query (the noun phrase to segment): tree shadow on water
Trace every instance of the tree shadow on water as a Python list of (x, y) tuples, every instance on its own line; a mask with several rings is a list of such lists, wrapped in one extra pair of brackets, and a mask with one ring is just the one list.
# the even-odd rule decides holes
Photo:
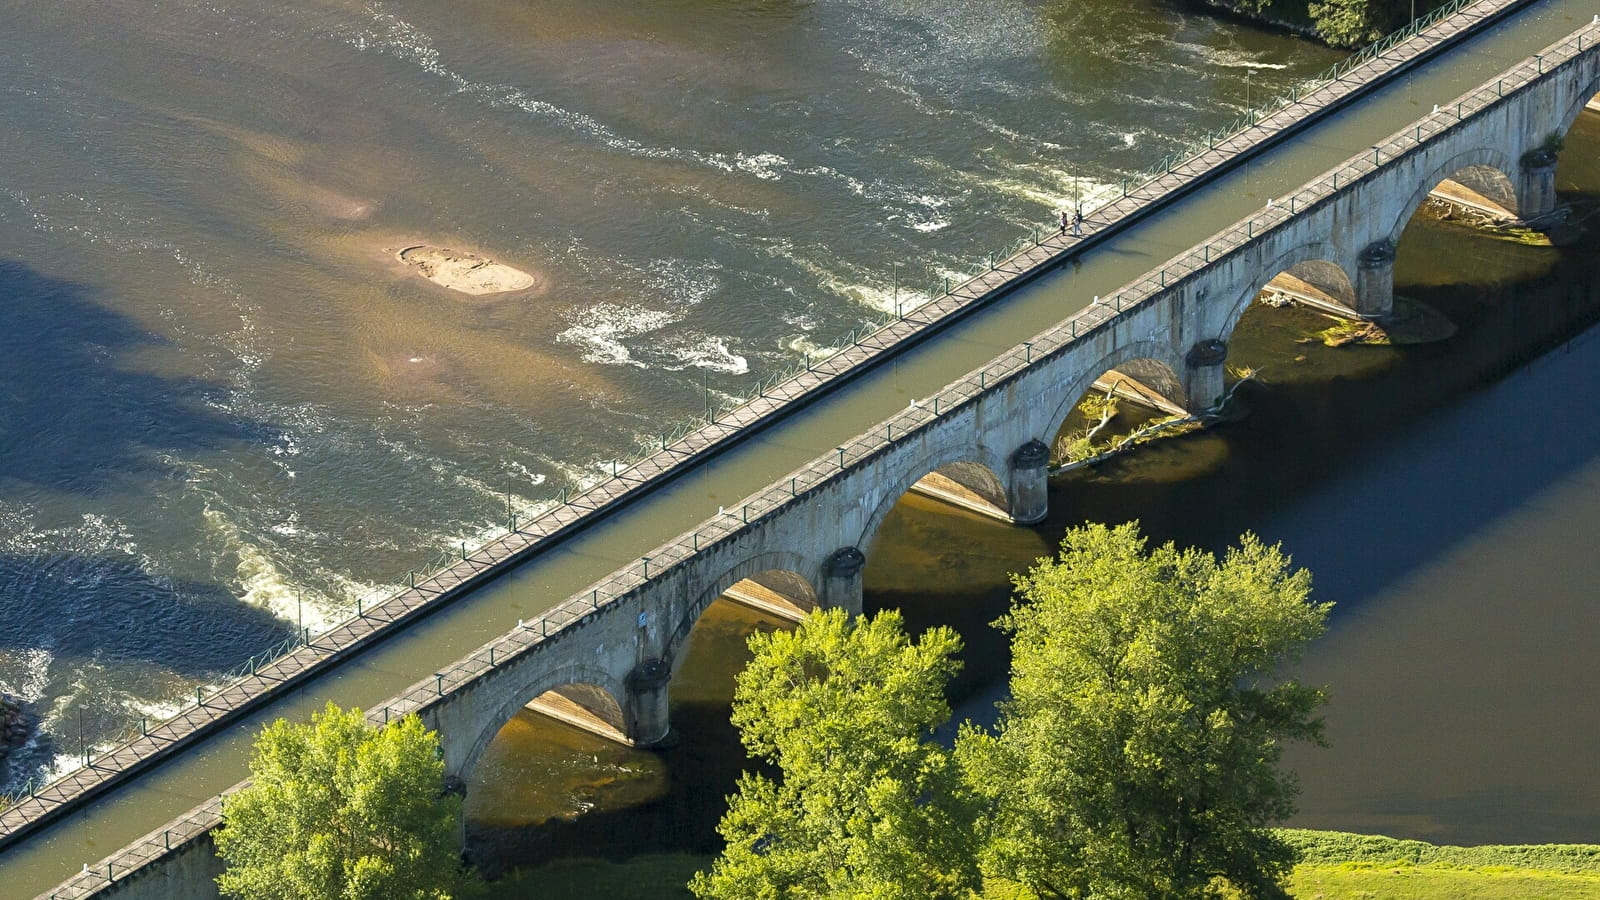
[[(196, 380), (176, 380), (136, 370), (126, 362), (131, 354), (164, 343), (124, 316), (95, 302), (85, 287), (45, 276), (23, 263), (0, 259), (0, 496), (31, 502), (33, 493), (68, 493), (92, 497), (125, 482), (172, 478), (173, 472), (161, 457), (261, 443), (265, 428), (243, 420), (232, 420), (205, 403), (211, 387)], [(223, 585), (175, 581), (149, 572), (139, 558), (117, 549), (83, 553), (12, 545), (0, 553), (0, 651), (48, 651), (57, 661), (95, 659), (107, 664), (138, 662), (200, 680), (242, 664), (249, 656), (289, 636), (293, 629), (267, 611), (243, 604)], [(55, 665), (50, 677), (65, 676), (70, 667)]]
[(194, 680), (207, 680), (243, 664), (252, 655), (293, 636), (294, 628), (267, 610), (239, 602), (231, 592), (217, 585), (174, 581), (145, 572), (137, 559), (120, 555), (95, 556), (42, 552), (35, 554), (0, 554), (0, 651), (45, 649), (58, 661), (93, 659), (105, 665), (147, 664)]
[(44, 276), (25, 264), (0, 259), (0, 438), (0, 485), (15, 480), (49, 490), (93, 493), (113, 478), (133, 473), (162, 473), (168, 468), (159, 461), (160, 453), (216, 447), (230, 440), (260, 439), (259, 428), (220, 415), (204, 403), (211, 388), (196, 381), (180, 381), (130, 369), (121, 361), (131, 352), (165, 343), (124, 316), (93, 302), (84, 286)]

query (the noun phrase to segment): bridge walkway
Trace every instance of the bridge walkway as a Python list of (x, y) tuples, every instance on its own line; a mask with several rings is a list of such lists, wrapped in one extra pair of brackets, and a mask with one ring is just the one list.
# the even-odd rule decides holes
[(8, 895), (25, 896), (47, 889), (88, 863), (211, 798), (243, 777), (251, 735), (263, 721), (279, 716), (304, 717), (329, 699), (344, 705), (376, 705), (504, 632), (520, 619), (531, 619), (715, 513), (841, 444), (945, 384), (1161, 263), (1398, 130), (1438, 103), (1450, 100), (1575, 29), (1593, 15), (1592, 0), (1546, 0), (1509, 17), (1448, 55), (1357, 101), (1333, 117), (1296, 135), (1264, 157), (1233, 170), (1055, 272), (857, 378), (854, 383), (719, 456), (715, 464), (689, 472), (636, 504), (629, 513), (600, 522), (514, 571), (310, 682), (286, 692), (271, 704), (94, 803), (0, 853), (0, 880)]

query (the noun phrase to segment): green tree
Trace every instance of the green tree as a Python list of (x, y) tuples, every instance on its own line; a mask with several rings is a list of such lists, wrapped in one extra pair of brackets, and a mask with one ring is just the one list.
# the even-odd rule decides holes
[(343, 711), (331, 703), (306, 726), (281, 719), (265, 727), (255, 742), (250, 785), (224, 800), (223, 825), (216, 834), (217, 850), (228, 867), (217, 879), (223, 894), (247, 900), (442, 900), (461, 897), (472, 884), (461, 868), (456, 843), (461, 799), (445, 794), (437, 734), (426, 730), (414, 715), (379, 729), (367, 726), (359, 709)]
[(1310, 3), (1308, 10), (1319, 36), (1333, 46), (1352, 48), (1373, 42), (1405, 23), (1409, 14), (1408, 9), (1392, 0), (1324, 0)]
[(1320, 692), (1281, 678), (1281, 667), (1322, 631), (1330, 605), (1309, 603), (1310, 579), (1304, 570), (1290, 572), (1288, 558), (1249, 534), (1219, 562), (1210, 554), (1165, 545), (1148, 552), (1135, 524), (1111, 528), (1095, 525), (1069, 531), (1057, 560), (1042, 559), (1026, 576), (1013, 576), (1018, 592), (1011, 612), (999, 624), (1013, 635), (1011, 690), (995, 735), (964, 729), (956, 749), (971, 783), (987, 800), (985, 871), (1023, 884), (1042, 896), (1142, 900), (1213, 897), (1224, 880), (1250, 898), (1283, 896), (1279, 884), (1293, 863), (1293, 850), (1265, 827), (1292, 812), (1295, 782), (1276, 768), (1284, 740), (1321, 740)]
[(782, 778), (744, 773), (719, 828), (727, 847), (708, 873), (698, 873), (689, 887), (705, 900), (810, 900), (814, 898), (922, 900), (965, 896), (978, 880), (960, 774), (951, 753), (929, 739), (931, 729), (950, 718), (944, 690), (958, 668), (959, 637), (949, 628), (932, 628), (914, 643), (907, 637), (898, 611), (853, 619), (838, 609), (811, 613), (795, 631), (752, 635), (753, 660), (737, 678), (732, 717), (750, 754), (775, 766)]

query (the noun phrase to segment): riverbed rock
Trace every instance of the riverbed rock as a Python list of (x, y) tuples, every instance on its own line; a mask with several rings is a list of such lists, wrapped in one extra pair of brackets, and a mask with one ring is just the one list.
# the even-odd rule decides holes
[(536, 286), (537, 280), (532, 274), (472, 253), (428, 245), (416, 245), (400, 250), (397, 255), (400, 260), (426, 279), (455, 291), (475, 296), (525, 290)]
[(9, 694), (0, 693), (0, 760), (26, 744), (33, 730), (34, 722), (23, 701), (19, 698)]

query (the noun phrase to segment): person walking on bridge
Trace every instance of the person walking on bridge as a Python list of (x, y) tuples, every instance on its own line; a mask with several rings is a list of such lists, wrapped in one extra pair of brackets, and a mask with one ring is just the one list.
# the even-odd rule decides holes
[(1082, 226), (1084, 218), (1080, 207), (1076, 207), (1071, 221), (1072, 235), (1078, 237), (1082, 235)]
[(1067, 211), (1063, 209), (1059, 211), (1058, 221), (1059, 219), (1059, 234), (1065, 235), (1069, 225), (1069, 219)]

